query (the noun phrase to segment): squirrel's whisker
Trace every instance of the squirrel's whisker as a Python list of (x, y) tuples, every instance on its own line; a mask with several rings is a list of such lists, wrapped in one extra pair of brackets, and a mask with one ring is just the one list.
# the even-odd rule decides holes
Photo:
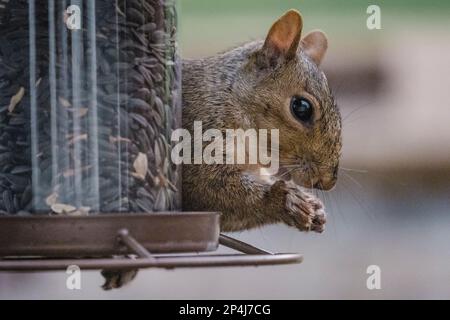
[(354, 178), (350, 175), (346, 173), (343, 174), (347, 177), (354, 183), (362, 189), (364, 189), (362, 185)]
[(291, 168), (293, 169), (288, 170), (282, 174), (277, 177), (280, 178), (281, 178), (291, 173), (297, 169), (295, 168)]
[(361, 169), (355, 169), (340, 167), (341, 170), (352, 172), (359, 173), (367, 173), (370, 171)]
[(350, 111), (350, 112), (343, 117), (342, 122), (344, 123), (348, 123), (347, 120), (349, 120), (350, 116), (354, 114), (362, 109), (363, 109), (371, 105), (372, 105), (378, 101), (375, 100), (359, 106)]
[(293, 164), (295, 165), (283, 165), (279, 167), (281, 168), (302, 168), (302, 166), (298, 164), (297, 165)]

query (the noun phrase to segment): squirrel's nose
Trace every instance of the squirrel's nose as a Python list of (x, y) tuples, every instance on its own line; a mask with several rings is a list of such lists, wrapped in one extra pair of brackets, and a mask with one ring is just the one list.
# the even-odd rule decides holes
[(327, 191), (333, 189), (336, 184), (338, 176), (338, 172), (339, 168), (338, 165), (334, 167), (334, 168), (330, 178), (326, 179), (321, 179), (314, 185), (314, 189), (315, 188)]
[(333, 172), (333, 173), (330, 178), (324, 178), (320, 179), (314, 184), (314, 188), (327, 191), (333, 189), (336, 184), (337, 181), (338, 171), (336, 168)]

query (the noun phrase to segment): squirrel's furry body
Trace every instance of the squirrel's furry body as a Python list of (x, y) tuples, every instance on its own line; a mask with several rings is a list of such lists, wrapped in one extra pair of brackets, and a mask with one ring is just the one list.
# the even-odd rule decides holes
[[(335, 183), (341, 145), (341, 119), (325, 78), (314, 59), (308, 56), (308, 48), (298, 47), (290, 60), (278, 54), (275, 59), (271, 52), (266, 52), (267, 40), (252, 42), (210, 58), (183, 61), (183, 127), (192, 132), (194, 121), (202, 121), (203, 130), (218, 129), (223, 132), (227, 129), (280, 129), (280, 163), (299, 164), (299, 170), (284, 177), (291, 177), (303, 186), (330, 188)], [(254, 172), (249, 172), (246, 166), (222, 164), (213, 165), (201, 164), (183, 165), (183, 210), (222, 211), (222, 230), (229, 231), (248, 229), (270, 223), (284, 222), (301, 230), (322, 231), (325, 220), (322, 203), (292, 181), (281, 180), (275, 176), (269, 179), (262, 179)], [(320, 108), (318, 117), (310, 128), (303, 129), (293, 122), (284, 108), (284, 99), (303, 92), (313, 97)]]

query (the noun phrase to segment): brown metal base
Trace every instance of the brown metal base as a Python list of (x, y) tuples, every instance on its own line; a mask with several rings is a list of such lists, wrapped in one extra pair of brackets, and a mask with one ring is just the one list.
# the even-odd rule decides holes
[(173, 253), (213, 251), (217, 249), (220, 230), (220, 214), (211, 212), (160, 212), (148, 214), (101, 214), (84, 216), (42, 215), (18, 216), (0, 216), (0, 257), (13, 256), (40, 256), (64, 258), (69, 257), (102, 257), (116, 255), (124, 255), (134, 253), (121, 243), (117, 241), (118, 231), (125, 228), (148, 250), (153, 253)]
[[(32, 272), (37, 271), (66, 270), (68, 266), (75, 265), (82, 269), (110, 269), (175, 268), (213, 267), (271, 265), (300, 263), (303, 259), (302, 255), (294, 253), (276, 254), (254, 247), (246, 243), (218, 233), (218, 214), (212, 213), (181, 213), (165, 215), (167, 217), (159, 221), (160, 225), (170, 226), (167, 222), (174, 218), (179, 223), (190, 218), (190, 226), (181, 223), (184, 229), (177, 225), (172, 227), (178, 230), (178, 234), (167, 234), (167, 229), (162, 228), (158, 229), (157, 219), (152, 215), (119, 216), (75, 217), (61, 217), (56, 219), (47, 217), (31, 218), (39, 226), (50, 226), (49, 221), (59, 221), (62, 226), (66, 223), (78, 225), (78, 227), (94, 226), (97, 230), (97, 238), (101, 238), (102, 229), (97, 229), (103, 225), (122, 226), (115, 232), (112, 243), (97, 243), (94, 251), (103, 257), (109, 254), (121, 254), (122, 258), (103, 258), (93, 257), (63, 258), (60, 254), (65, 253), (67, 257), (76, 257), (73, 252), (79, 254), (81, 249), (94, 239), (81, 243), (61, 247), (54, 244), (68, 243), (67, 239), (73, 239), (67, 234), (62, 234), (60, 229), (54, 237), (54, 241), (50, 251), (55, 256), (41, 254), (37, 253), (48, 247), (42, 246), (42, 237), (38, 237), (34, 245), (30, 244), (25, 252), (32, 252), (40, 257), (34, 257), (23, 254), (11, 256), (16, 243), (24, 243), (24, 237), (16, 237), (14, 241), (0, 242), (0, 257), (0, 271)], [(155, 247), (157, 252), (173, 253), (178, 252), (186, 252), (191, 248), (196, 247), (191, 252), (211, 251), (217, 248), (218, 244), (235, 250), (242, 253), (222, 255), (212, 254), (178, 255), (154, 255), (149, 249)], [(21, 231), (30, 227), (22, 223), (30, 222), (29, 217), (22, 221), (19, 217), (13, 224)], [(160, 235), (152, 236), (148, 234), (145, 227), (149, 222)], [(7, 218), (0, 218), (0, 233), (8, 225)], [(140, 235), (139, 242), (134, 236), (134, 232)], [(110, 229), (105, 239), (111, 239)], [(85, 232), (84, 235), (92, 236), (91, 232)], [(53, 236), (48, 233), (44, 239)], [(138, 229), (136, 222), (142, 223)], [(143, 227), (146, 233), (139, 232)], [(125, 254), (134, 256), (128, 259)], [(31, 240), (28, 234), (25, 238)], [(161, 237), (168, 237), (165, 241)]]

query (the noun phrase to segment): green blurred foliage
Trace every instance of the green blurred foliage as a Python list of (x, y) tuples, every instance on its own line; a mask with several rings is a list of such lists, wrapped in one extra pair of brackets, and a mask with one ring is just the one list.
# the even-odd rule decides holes
[[(182, 54), (186, 57), (193, 57), (209, 55), (249, 40), (263, 38), (273, 22), (287, 10), (293, 8), (298, 9), (302, 13), (304, 20), (304, 32), (314, 29), (320, 29), (324, 31), (334, 40), (334, 44), (346, 45), (369, 46), (380, 40), (386, 40), (398, 30), (411, 30), (411, 26), (417, 30), (431, 27), (440, 30), (448, 29), (450, 18), (450, 0), (444, 0), (385, 0), (381, 1), (367, 0), (178, 0), (180, 17), (179, 31)], [(367, 30), (366, 23), (368, 15), (366, 11), (368, 6), (373, 4), (379, 5), (381, 9), (382, 30), (373, 31)]]
[(211, 14), (244, 13), (284, 10), (292, 7), (307, 11), (312, 10), (338, 13), (350, 10), (355, 11), (365, 10), (370, 5), (378, 5), (387, 10), (393, 10), (417, 12), (430, 12), (450, 9), (450, 1), (446, 0), (384, 0), (380, 1), (366, 0), (181, 0), (183, 10), (185, 14)]

